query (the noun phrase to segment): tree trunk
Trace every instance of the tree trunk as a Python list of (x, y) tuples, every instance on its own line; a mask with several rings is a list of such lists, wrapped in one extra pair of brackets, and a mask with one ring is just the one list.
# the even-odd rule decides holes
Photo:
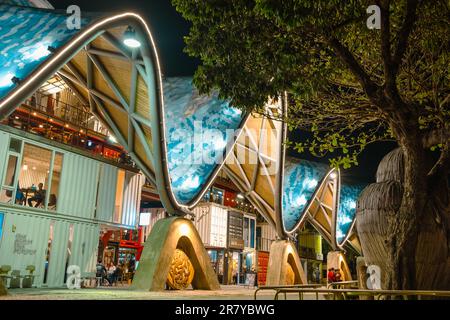
[(395, 150), (384, 158), (380, 164), (377, 174), (377, 183), (369, 186), (363, 191), (358, 202), (358, 209), (357, 228), (365, 258), (368, 264), (374, 264), (380, 267), (382, 275), (382, 287), (386, 289), (449, 289), (449, 280), (447, 275), (450, 271), (448, 261), (448, 229), (446, 221), (449, 215), (448, 208), (448, 187), (444, 177), (442, 183), (431, 188), (427, 186), (427, 173), (429, 168), (426, 156), (421, 156), (421, 151), (412, 155), (401, 150)]
[(393, 262), (393, 267), (389, 276), (391, 280), (391, 284), (392, 288), (411, 289), (415, 288), (416, 268), (415, 255), (417, 244), (417, 231), (419, 218), (424, 211), (426, 200), (426, 177), (425, 158), (422, 151), (422, 146), (420, 145), (413, 149), (403, 148), (404, 164), (403, 192), (401, 204), (397, 214), (391, 223), (391, 238), (390, 257)]

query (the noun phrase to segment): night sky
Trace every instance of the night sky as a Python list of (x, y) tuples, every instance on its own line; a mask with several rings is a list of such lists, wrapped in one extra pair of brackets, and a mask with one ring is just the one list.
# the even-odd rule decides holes
[[(172, 6), (170, 0), (107, 0), (49, 0), (56, 9), (65, 9), (70, 5), (76, 4), (80, 7), (82, 11), (99, 12), (122, 12), (125, 10), (130, 10), (140, 14), (146, 19), (150, 26), (158, 48), (161, 63), (164, 76), (193, 76), (199, 61), (190, 57), (183, 52), (184, 45), (183, 38), (189, 31), (189, 23), (183, 19), (181, 15)], [(359, 166), (348, 170), (341, 170), (342, 174), (345, 180), (349, 179), (369, 182), (373, 182), (377, 166), (382, 157), (397, 145), (394, 143), (377, 143), (369, 146), (361, 156), (359, 162)], [(288, 154), (298, 157), (316, 161), (326, 162), (326, 159), (318, 159), (306, 154), (297, 155), (293, 150), (289, 150)], [(295, 133), (289, 137), (293, 140), (301, 140), (301, 134)]]

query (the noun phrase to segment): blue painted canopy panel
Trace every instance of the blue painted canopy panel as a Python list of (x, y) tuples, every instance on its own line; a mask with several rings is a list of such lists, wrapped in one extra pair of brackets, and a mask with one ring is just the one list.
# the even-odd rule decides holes
[(350, 229), (356, 216), (356, 208), (357, 200), (361, 192), (365, 187), (367, 185), (361, 184), (350, 185), (348, 184), (341, 184), (339, 206), (337, 214), (336, 223), (336, 241), (340, 246), (346, 238), (350, 231)]
[[(13, 76), (23, 81), (30, 74), (52, 54), (48, 49), (49, 46), (56, 49), (62, 46), (80, 30), (70, 30), (67, 26), (66, 22), (67, 14), (55, 11), (37, 10), (37, 9), (0, 4), (0, 99), (4, 98), (15, 86), (12, 80)], [(85, 17), (82, 21), (82, 26), (87, 24), (89, 19)]]
[(230, 106), (228, 102), (220, 100), (215, 96), (200, 96), (192, 83), (192, 78), (167, 78), (164, 82), (165, 118), (169, 173), (174, 194), (180, 203), (187, 204), (201, 191), (216, 166), (222, 163), (225, 150), (229, 144), (234, 138), (235, 130), (239, 128), (244, 117), (240, 110)]
[(288, 232), (292, 231), (304, 215), (307, 207), (316, 191), (320, 186), (321, 182), (330, 170), (328, 166), (324, 164), (304, 160), (290, 159), (286, 159), (284, 174), (282, 197), (282, 218), (285, 230)]
[(28, 0), (1, 0), (0, 3), (1, 4), (6, 4), (19, 6), (23, 6), (34, 7), (34, 5)]

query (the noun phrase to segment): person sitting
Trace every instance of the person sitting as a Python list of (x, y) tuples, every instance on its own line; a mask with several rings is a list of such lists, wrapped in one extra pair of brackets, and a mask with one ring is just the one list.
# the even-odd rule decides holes
[(38, 186), (38, 190), (36, 190), (34, 196), (28, 199), (28, 204), (31, 208), (33, 206), (32, 203), (33, 201), (36, 202), (35, 206), (33, 207), (39, 207), (43, 202), (45, 200), (46, 190), (43, 189), (43, 183), (39, 183)]
[(340, 282), (342, 281), (342, 277), (341, 273), (339, 269), (337, 269), (335, 275), (335, 282)]
[(25, 196), (23, 192), (21, 190), (19, 184), (18, 184), (16, 192), (16, 204), (23, 205), (25, 201)]
[(328, 278), (328, 283), (332, 283), (336, 282), (336, 277), (335, 270), (334, 268), (330, 268), (329, 270), (328, 268), (327, 280)]
[(96, 277), (101, 279), (100, 281), (100, 285), (101, 285), (106, 282), (107, 280), (109, 284), (109, 282), (107, 278), (107, 271), (105, 267), (102, 263), (101, 260), (99, 260), (96, 267)]

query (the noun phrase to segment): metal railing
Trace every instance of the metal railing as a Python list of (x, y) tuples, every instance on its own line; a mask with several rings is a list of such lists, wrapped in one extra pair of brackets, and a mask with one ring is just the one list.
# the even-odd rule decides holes
[(278, 293), (278, 290), (287, 289), (294, 289), (319, 288), (323, 286), (319, 284), (299, 284), (297, 285), (291, 285), (271, 286), (261, 286), (256, 289), (254, 293), (254, 301), (255, 299), (256, 301), (258, 292), (266, 290), (270, 290), (275, 291)]
[(109, 142), (108, 137), (109, 132), (104, 128), (100, 127), (97, 119), (89, 112), (82, 109), (57, 100), (49, 96), (44, 98), (41, 94), (36, 93), (22, 104), (6, 119), (2, 123), (11, 127), (37, 135), (41, 136), (47, 139), (80, 149), (94, 156), (108, 160), (130, 168), (136, 168), (136, 166), (128, 155), (124, 150)]
[(105, 135), (107, 131), (104, 132), (95, 130), (92, 124), (92, 114), (81, 107), (77, 107), (56, 99), (50, 96), (43, 95), (37, 92), (24, 102), (21, 107), (33, 111), (38, 111), (46, 115), (78, 127), (92, 130)]
[(355, 280), (351, 280), (353, 281), (343, 281), (328, 283), (327, 288), (338, 289), (343, 289), (347, 287), (352, 288), (352, 286), (358, 288), (359, 281)]
[[(299, 300), (303, 300), (304, 294), (314, 294), (317, 300), (319, 300), (319, 295), (323, 293), (325, 298), (332, 298), (332, 300), (346, 300), (350, 298), (359, 298), (363, 296), (373, 297), (374, 299), (379, 300), (390, 297), (400, 297), (406, 300), (411, 297), (414, 297), (420, 300), (424, 297), (448, 297), (450, 300), (450, 291), (413, 290), (379, 290), (357, 289), (334, 289), (312, 288), (289, 288), (282, 286), (272, 288), (276, 291), (274, 296), (274, 300), (279, 300), (279, 295), (282, 293), (287, 300), (287, 294), (298, 294)], [(256, 291), (255, 293), (255, 301), (256, 299)]]
[(79, 106), (77, 107), (56, 99), (50, 96), (43, 95), (37, 92), (24, 102), (20, 107), (32, 111), (37, 111), (50, 117), (87, 130), (91, 130), (106, 137), (109, 133), (107, 129), (99, 125), (99, 123), (92, 114), (92, 113)]

